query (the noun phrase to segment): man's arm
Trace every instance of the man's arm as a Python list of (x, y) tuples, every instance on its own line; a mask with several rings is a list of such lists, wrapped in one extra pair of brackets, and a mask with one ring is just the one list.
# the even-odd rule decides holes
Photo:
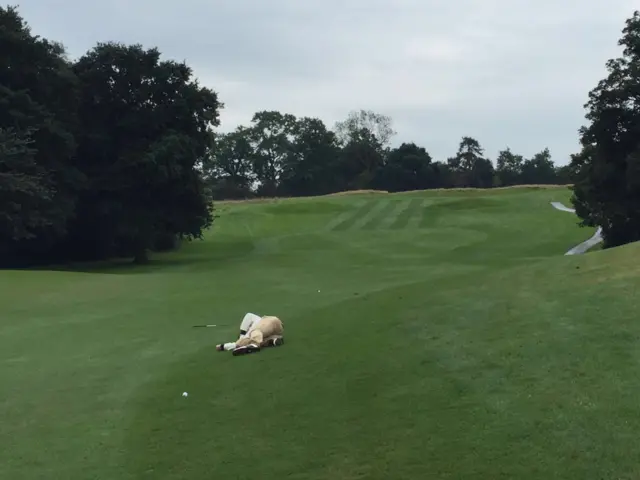
[(252, 313), (247, 313), (244, 317), (241, 323), (240, 328), (240, 337), (244, 337), (250, 329), (249, 328), (262, 318)]

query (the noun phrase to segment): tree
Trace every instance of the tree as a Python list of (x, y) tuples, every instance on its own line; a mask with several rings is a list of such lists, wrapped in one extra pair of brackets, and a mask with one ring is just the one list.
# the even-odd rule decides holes
[(572, 183), (574, 174), (571, 163), (566, 165), (560, 166), (555, 166), (555, 173), (556, 179), (558, 184), (562, 185), (566, 185)]
[(499, 152), (496, 161), (496, 174), (500, 186), (509, 186), (518, 184), (521, 179), (522, 171), (524, 160), (522, 156), (512, 153), (510, 149), (508, 148)]
[(471, 186), (475, 188), (490, 188), (494, 186), (495, 170), (491, 161), (486, 158), (478, 158), (470, 172)]
[(455, 156), (448, 159), (448, 164), (451, 170), (453, 176), (454, 186), (459, 187), (488, 188), (493, 186), (494, 169), (490, 160), (483, 158), (484, 151), (477, 140), (471, 137), (465, 136), (461, 141), (457, 152)]
[(433, 182), (434, 188), (447, 188), (452, 187), (454, 183), (453, 174), (450, 167), (447, 162), (440, 161), (432, 162), (431, 167), (433, 172), (434, 180)]
[(253, 153), (253, 170), (260, 185), (258, 191), (260, 195), (272, 196), (277, 194), (284, 161), (287, 156), (292, 151), (294, 138), (297, 125), (297, 120), (295, 116), (290, 114), (283, 114), (277, 111), (261, 111), (254, 114), (251, 125), (248, 131)]
[(545, 149), (524, 162), (522, 166), (522, 173), (521, 184), (553, 184), (557, 182), (556, 168), (551, 158), (550, 150), (546, 147)]
[(385, 160), (384, 164), (378, 171), (375, 187), (393, 192), (416, 190), (431, 188), (437, 186), (438, 179), (437, 174), (432, 165), (432, 158), (423, 147), (419, 147), (413, 143), (404, 143), (397, 148), (391, 150)]
[(136, 262), (146, 262), (148, 253), (158, 238), (169, 234), (188, 239), (200, 237), (213, 220), (211, 199), (207, 196), (204, 183), (198, 167), (206, 156), (211, 138), (211, 127), (219, 124), (218, 111), (221, 106), (215, 93), (191, 80), (192, 71), (186, 64), (160, 60), (160, 52), (154, 48), (146, 50), (139, 45), (128, 46), (115, 43), (100, 43), (76, 62), (73, 69), (81, 82), (82, 93), (79, 114), (83, 127), (79, 140), (78, 153), (83, 171), (89, 179), (89, 187), (84, 191), (73, 233), (73, 245), (84, 247), (86, 254), (98, 258), (113, 255), (133, 255)]
[(214, 198), (222, 198), (226, 199), (237, 198), (246, 198), (252, 195), (251, 187), (256, 177), (253, 171), (254, 153), (249, 137), (249, 130), (243, 126), (238, 126), (235, 131), (224, 134), (214, 135), (215, 143), (212, 154), (205, 164), (205, 175), (214, 192)]
[(78, 93), (76, 80), (65, 57), (64, 49), (61, 45), (33, 35), (14, 7), (0, 8), (0, 43), (4, 52), (0, 57), (0, 129), (3, 129), (2, 140), (3, 207), (8, 209), (10, 204), (25, 207), (16, 209), (5, 220), (3, 235), (0, 241), (4, 246), (6, 258), (14, 260), (12, 252), (19, 250), (25, 263), (32, 263), (36, 257), (43, 255), (66, 234), (68, 222), (74, 213), (78, 189), (83, 185), (83, 177), (74, 166), (76, 115)]
[(300, 196), (325, 194), (335, 192), (339, 186), (337, 178), (340, 151), (334, 133), (328, 130), (323, 121), (317, 118), (305, 117), (298, 120), (295, 129), (294, 139), (290, 149), (284, 160), (280, 190), (285, 195)]
[(343, 148), (341, 152), (337, 180), (340, 184), (339, 190), (351, 190), (366, 189), (371, 187), (377, 171), (384, 163), (384, 158), (382, 146), (377, 137), (364, 127), (363, 129), (353, 133), (349, 141)]
[(337, 122), (334, 129), (339, 142), (344, 145), (357, 138), (360, 138), (363, 130), (366, 130), (375, 137), (382, 148), (386, 147), (391, 139), (396, 133), (392, 127), (392, 119), (388, 116), (382, 115), (369, 110), (350, 111), (346, 120), (341, 122)]
[(630, 242), (640, 240), (640, 12), (636, 11), (627, 21), (618, 44), (624, 48), (619, 58), (609, 60), (606, 64), (608, 74), (589, 94), (589, 100), (585, 105), (587, 112), (586, 117), (590, 124), (581, 128), (580, 135), (582, 151), (573, 157), (572, 164), (577, 177), (573, 190), (572, 202), (583, 226), (601, 226), (605, 248), (621, 245)]
[(583, 148), (580, 152), (570, 155), (570, 163), (566, 166), (568, 173), (570, 181), (569, 183), (573, 183), (580, 180), (586, 172), (585, 171), (588, 161), (591, 157), (593, 148), (593, 146)]
[(5, 258), (15, 251), (20, 242), (34, 240), (43, 228), (55, 227), (61, 221), (57, 217), (57, 210), (55, 202), (55, 186), (48, 171), (37, 163), (35, 159), (37, 151), (33, 147), (30, 132), (22, 133), (0, 127), (0, 256)]

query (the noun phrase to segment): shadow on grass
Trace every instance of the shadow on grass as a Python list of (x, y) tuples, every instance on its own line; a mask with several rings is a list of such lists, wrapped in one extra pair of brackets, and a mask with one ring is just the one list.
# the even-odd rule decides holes
[(67, 264), (43, 266), (23, 269), (33, 271), (54, 271), (104, 274), (147, 274), (162, 271), (181, 270), (179, 271), (190, 270), (194, 271), (211, 270), (212, 266), (221, 265), (236, 261), (245, 257), (255, 249), (254, 241), (238, 237), (239, 238), (229, 238), (222, 241), (218, 240), (196, 241), (185, 243), (175, 251), (151, 253), (149, 264), (134, 264), (131, 258), (121, 258), (95, 262), (74, 262)]

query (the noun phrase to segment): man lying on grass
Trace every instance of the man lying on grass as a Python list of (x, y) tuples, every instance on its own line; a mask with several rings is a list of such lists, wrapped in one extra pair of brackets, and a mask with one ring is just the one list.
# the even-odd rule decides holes
[(217, 345), (215, 350), (222, 351), (227, 351), (231, 350), (234, 356), (250, 353), (259, 352), (261, 348), (275, 346), (279, 346), (284, 343), (282, 322), (278, 317), (272, 316), (259, 316), (252, 313), (247, 313), (243, 319), (240, 328), (240, 335), (237, 341)]

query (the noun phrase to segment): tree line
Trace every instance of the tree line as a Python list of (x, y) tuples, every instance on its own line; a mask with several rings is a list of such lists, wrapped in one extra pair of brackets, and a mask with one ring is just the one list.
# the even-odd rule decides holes
[(91, 260), (131, 256), (138, 262), (146, 262), (149, 251), (173, 247), (182, 239), (198, 238), (213, 221), (211, 194), (200, 172), (204, 159), (210, 155), (213, 127), (219, 124), (220, 103), (216, 93), (198, 84), (191, 69), (185, 64), (161, 59), (159, 50), (115, 43), (100, 43), (76, 60), (69, 59), (62, 44), (35, 36), (14, 7), (0, 8), (0, 202), (0, 264), (12, 266), (73, 260)]
[(337, 123), (331, 131), (320, 118), (300, 117), (275, 111), (262, 111), (255, 113), (249, 126), (238, 126), (233, 132), (215, 134), (215, 147), (202, 172), (216, 199), (231, 199), (267, 196), (297, 196), (318, 195), (358, 189), (376, 189), (394, 192), (438, 188), (463, 187), (485, 188), (526, 184), (568, 184), (570, 177), (570, 166), (555, 166), (548, 148), (527, 159), (507, 148), (499, 153), (494, 163), (484, 155), (484, 150), (477, 139), (466, 136), (461, 139), (457, 152), (445, 161), (435, 161), (425, 148), (414, 143), (404, 143), (392, 149), (389, 144), (395, 133), (392, 127), (392, 118), (369, 110), (351, 111), (345, 120)]
[(188, 64), (162, 59), (158, 49), (112, 42), (99, 43), (77, 59), (70, 59), (61, 43), (35, 36), (15, 7), (0, 7), (0, 186), (0, 266), (130, 257), (137, 262), (146, 262), (150, 251), (175, 248), (184, 240), (199, 238), (214, 222), (213, 200), (262, 196), (308, 196), (358, 189), (379, 189), (393, 192), (422, 189), (458, 187), (485, 188), (523, 184), (574, 184), (572, 200), (583, 225), (603, 227), (606, 247), (640, 239), (640, 99), (640, 19), (637, 11), (627, 22), (620, 43), (624, 48), (622, 56), (607, 63), (609, 74), (589, 95), (587, 120), (591, 123), (580, 130), (582, 151), (572, 156), (569, 166), (555, 166), (548, 148), (527, 159), (505, 147), (492, 162), (476, 138), (462, 137), (457, 152), (445, 161), (433, 159), (426, 148), (410, 142), (393, 148), (389, 145), (395, 134), (390, 117), (367, 110), (353, 111), (330, 129), (320, 119), (272, 111), (257, 111), (249, 124), (226, 133), (216, 131), (223, 106), (216, 92), (199, 84)]

